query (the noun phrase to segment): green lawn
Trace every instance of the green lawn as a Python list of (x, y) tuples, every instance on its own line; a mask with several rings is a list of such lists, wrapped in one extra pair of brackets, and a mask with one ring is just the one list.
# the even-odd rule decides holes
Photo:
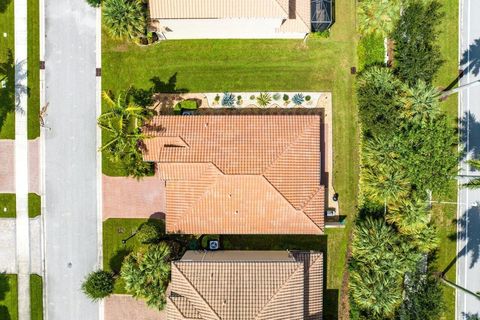
[(0, 194), (0, 218), (15, 218), (16, 216), (16, 195), (14, 194)]
[(9, 274), (0, 274), (0, 319), (5, 320), (18, 320), (18, 294), (17, 279), (17, 275)]
[[(156, 83), (156, 87), (163, 91), (186, 90), (191, 92), (256, 91), (329, 91), (333, 92), (334, 144), (334, 186), (340, 197), (340, 205), (341, 213), (348, 216), (346, 230), (327, 230), (328, 246), (335, 254), (329, 255), (328, 260), (327, 289), (341, 290), (345, 269), (345, 260), (347, 243), (355, 210), (358, 175), (358, 142), (357, 111), (354, 87), (355, 76), (350, 75), (350, 68), (357, 65), (355, 17), (355, 0), (337, 0), (335, 4), (336, 20), (331, 30), (331, 35), (329, 39), (314, 38), (304, 42), (300, 40), (213, 40), (165, 41), (158, 45), (146, 48), (113, 40), (104, 33), (102, 40), (102, 88), (118, 93), (132, 85), (139, 88), (149, 88), (153, 85), (152, 80)], [(104, 158), (103, 169), (104, 174), (115, 176), (124, 174), (123, 169)], [(341, 314), (346, 313), (339, 302)], [(345, 301), (340, 293), (338, 300)]]
[(31, 320), (43, 320), (43, 284), (41, 276), (34, 274), (30, 274), (30, 292), (31, 316)]
[(39, 114), (40, 109), (39, 68), (40, 53), (39, 52), (39, 0), (28, 0), (27, 6), (28, 12), (27, 12), (28, 56), (27, 62), (28, 74), (28, 85), (29, 91), (28, 102), (28, 139), (34, 139), (38, 137), (40, 133)]
[[(435, 84), (440, 87), (445, 88), (450, 85), (458, 75), (458, 1), (454, 0), (439, 0), (443, 5), (443, 9), (445, 16), (439, 29), (441, 31), (439, 40), (441, 48), (442, 56), (445, 61), (438, 74)], [(456, 205), (433, 205), (433, 218), (437, 226), (441, 242), (439, 247), (437, 267), (439, 271), (443, 271), (456, 256), (456, 241), (450, 237), (456, 233), (456, 225), (454, 221), (456, 217)], [(455, 319), (455, 291), (448, 286), (444, 286), (445, 299), (447, 308), (443, 318), (447, 320)], [(442, 103), (442, 106), (452, 120), (452, 125), (456, 126), (458, 109), (457, 96), (455, 95)], [(452, 183), (448, 195), (441, 197), (434, 197), (441, 200), (457, 202), (457, 188), (456, 183)], [(456, 272), (454, 264), (449, 270), (446, 277), (451, 281), (455, 281)]]
[[(11, 66), (13, 65), (14, 57), (14, 1), (1, 1), (0, 6), (0, 63), (3, 64), (7, 62)], [(14, 101), (14, 81), (7, 81), (6, 88), (0, 88), (0, 139), (15, 139), (15, 133), (14, 128), (15, 124), (15, 117), (14, 110), (15, 106)], [(14, 79), (14, 70), (10, 66), (8, 74), (9, 79)], [(7, 37), (4, 37), (4, 33), (6, 33)], [(0, 79), (2, 79), (3, 75), (0, 75)]]
[(29, 217), (32, 218), (33, 218), (41, 214), (41, 197), (38, 195), (34, 193), (29, 193), (28, 196), (28, 209)]

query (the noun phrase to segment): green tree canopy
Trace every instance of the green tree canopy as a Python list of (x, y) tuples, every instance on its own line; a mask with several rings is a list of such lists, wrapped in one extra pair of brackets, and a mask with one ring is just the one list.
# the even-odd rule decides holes
[(436, 73), (443, 63), (438, 42), (438, 36), (439, 32), (438, 27), (441, 19), (444, 15), (440, 12), (441, 4), (436, 1), (410, 1), (404, 10), (391, 36), (395, 42), (395, 71), (401, 79), (411, 86), (415, 85), (417, 81), (422, 80), (427, 83), (431, 83)]
[(440, 108), (439, 104), (440, 92), (430, 84), (428, 84), (422, 80), (420, 80), (412, 87), (404, 86), (400, 101), (402, 105), (402, 109), (401, 113), (404, 121), (417, 123), (423, 125), (427, 124), (440, 115)]
[(400, 0), (362, 0), (358, 2), (358, 25), (360, 33), (364, 35), (379, 35), (384, 38), (388, 37), (393, 30), (400, 14)]
[(112, 273), (101, 270), (96, 271), (92, 272), (87, 276), (85, 280), (82, 284), (81, 288), (87, 297), (94, 301), (102, 299), (108, 296), (113, 293), (114, 285), (114, 279)]
[(137, 37), (145, 32), (146, 28), (145, 9), (144, 11), (143, 3), (139, 0), (105, 0), (103, 6), (103, 18), (104, 23), (107, 28), (110, 35), (115, 38), (133, 38)]
[(126, 257), (122, 265), (120, 274), (125, 283), (125, 289), (136, 298), (140, 298), (145, 299), (148, 306), (161, 310), (165, 307), (166, 299), (165, 292), (167, 288), (170, 272), (170, 248), (165, 242), (158, 243), (147, 246), (143, 246), (139, 248)]

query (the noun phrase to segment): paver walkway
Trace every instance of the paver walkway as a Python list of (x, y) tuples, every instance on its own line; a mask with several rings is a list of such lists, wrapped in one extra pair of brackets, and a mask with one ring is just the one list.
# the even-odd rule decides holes
[(110, 218), (148, 218), (153, 215), (163, 215), (165, 211), (165, 185), (163, 180), (156, 176), (152, 177), (146, 177), (140, 180), (126, 177), (110, 177), (104, 175), (102, 179), (103, 189), (103, 220)]
[[(15, 184), (15, 140), (0, 140), (0, 193), (15, 193), (16, 189)], [(28, 180), (29, 178), (28, 187), (28, 192), (33, 193), (40, 194), (40, 189), (39, 176), (40, 172), (39, 167), (39, 140), (38, 138), (34, 140), (28, 140)]]
[(158, 311), (148, 307), (143, 301), (134, 299), (134, 298), (128, 295), (113, 295), (104, 300), (104, 320), (165, 320), (167, 319), (165, 311)]
[[(17, 97), (18, 105), (15, 120), (15, 175), (16, 211), (16, 241), (18, 284), (18, 310), (19, 320), (30, 320), (30, 236), (28, 210), (28, 194), (29, 190), (28, 169), (28, 150), (27, 127), (27, 94), (24, 92), (20, 92)], [(15, 82), (17, 86), (27, 87), (27, 0), (15, 0), (14, 4), (15, 56)]]

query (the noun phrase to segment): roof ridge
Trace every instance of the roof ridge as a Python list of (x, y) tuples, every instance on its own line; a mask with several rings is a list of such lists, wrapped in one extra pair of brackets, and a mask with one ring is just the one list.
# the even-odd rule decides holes
[[(298, 15), (299, 20), (302, 21), (305, 26), (309, 29), (310, 29), (310, 27), (306, 22), (302, 16), (302, 14), (301, 16), (296, 8), (295, 9), (295, 13), (297, 17)], [(275, 0), (280, 7), (286, 12), (287, 16), (289, 16), (289, 12), (287, 12), (283, 6), (279, 3), (279, 0)], [(294, 19), (286, 19), (289, 20), (296, 20)]]
[[(177, 267), (176, 262), (177, 261), (173, 261), (172, 264), (179, 273), (182, 276), (189, 286), (201, 300), (215, 316), (217, 320), (222, 320), (212, 307), (198, 291), (189, 280), (181, 270)], [(199, 312), (201, 313), (200, 309)]]
[(264, 310), (278, 295), (285, 287), (287, 283), (291, 280), (293, 276), (297, 274), (297, 272), (302, 271), (303, 273), (304, 269), (304, 262), (302, 261), (295, 261), (298, 265), (297, 267), (290, 275), (287, 279), (265, 304), (261, 309), (255, 316), (255, 320), (260, 318), (258, 318)]

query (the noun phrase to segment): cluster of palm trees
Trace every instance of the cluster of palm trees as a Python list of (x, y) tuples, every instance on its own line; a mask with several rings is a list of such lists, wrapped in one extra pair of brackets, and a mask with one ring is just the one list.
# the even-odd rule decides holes
[(135, 103), (132, 98), (130, 89), (121, 93), (115, 98), (112, 93), (106, 92), (102, 93), (104, 103), (105, 111), (98, 119), (98, 124), (103, 130), (103, 144), (100, 150), (105, 153), (112, 162), (121, 163), (125, 170), (127, 175), (139, 178), (149, 174), (151, 170), (151, 165), (143, 161), (142, 152), (143, 140), (149, 138), (141, 132), (143, 124), (150, 119), (156, 113), (153, 109), (147, 106), (141, 106)]
[(147, 15), (145, 3), (141, 0), (103, 0), (103, 21), (109, 33), (113, 38), (122, 39), (128, 38), (129, 39), (133, 39), (145, 34), (146, 32), (146, 27)]

